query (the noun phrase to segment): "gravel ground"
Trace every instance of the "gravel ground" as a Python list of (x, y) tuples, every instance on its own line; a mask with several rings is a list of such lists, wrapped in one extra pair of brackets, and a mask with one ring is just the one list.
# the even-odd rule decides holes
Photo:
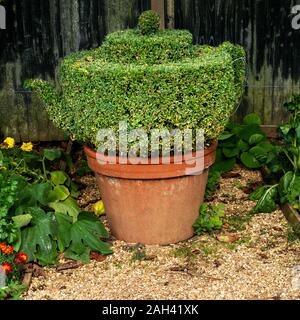
[[(119, 241), (113, 241), (114, 254), (108, 257), (102, 262), (93, 261), (89, 264), (76, 269), (58, 272), (54, 269), (45, 269), (45, 277), (34, 278), (25, 299), (41, 299), (45, 300), (58, 299), (78, 300), (83, 299), (121, 300), (126, 299), (265, 299), (300, 299), (300, 290), (296, 288), (300, 281), (300, 241), (294, 239), (293, 234), (281, 212), (277, 211), (271, 214), (249, 215), (249, 211), (254, 205), (243, 190), (254, 182), (261, 181), (260, 173), (237, 169), (235, 173), (240, 177), (222, 179), (221, 186), (213, 202), (226, 204), (226, 223), (223, 230), (218, 234), (195, 237), (184, 243), (168, 246), (131, 246)], [(79, 202), (83, 208), (91, 209), (92, 203), (98, 200), (98, 193), (96, 187), (92, 186), (84, 190)], [(217, 240), (219, 235), (228, 235), (236, 242), (224, 243)], [(93, 177), (86, 177), (83, 182), (94, 182)]]

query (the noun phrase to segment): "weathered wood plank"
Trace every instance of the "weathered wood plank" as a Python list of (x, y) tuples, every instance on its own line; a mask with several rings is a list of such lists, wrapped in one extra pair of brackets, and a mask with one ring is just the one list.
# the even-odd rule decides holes
[(73, 51), (92, 48), (99, 46), (107, 32), (136, 26), (138, 17), (142, 11), (150, 9), (150, 0), (24, 0), (5, 0), (4, 4), (7, 12), (7, 30), (0, 30), (0, 130), (2, 135), (15, 137), (19, 141), (58, 140), (63, 138), (63, 134), (51, 124), (40, 101), (28, 92), (24, 92), (23, 85), (25, 79), (32, 78), (41, 78), (55, 81), (57, 77), (57, 67), (61, 58)]
[(175, 0), (175, 28), (188, 29), (194, 34), (195, 43), (217, 45), (226, 40), (243, 45), (248, 53), (248, 77), (245, 97), (237, 113), (237, 119), (241, 119), (246, 113), (255, 111), (260, 114), (265, 125), (276, 125), (285, 120), (286, 114), (283, 108), (283, 102), (290, 98), (292, 94), (300, 92), (300, 30), (293, 30), (291, 24), (291, 9), (294, 4), (300, 4), (299, 0), (279, 0), (275, 1), (267, 0)]

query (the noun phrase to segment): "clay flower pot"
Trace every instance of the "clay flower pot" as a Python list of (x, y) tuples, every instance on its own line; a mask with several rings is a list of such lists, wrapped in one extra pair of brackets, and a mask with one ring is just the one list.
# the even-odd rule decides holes
[(199, 208), (203, 201), (208, 177), (208, 170), (215, 160), (217, 143), (215, 142), (201, 154), (202, 164), (197, 175), (186, 175), (187, 170), (190, 166), (187, 159), (178, 164), (176, 157), (171, 158), (170, 164), (162, 164), (161, 157), (158, 164), (125, 164), (118, 158), (115, 164), (100, 164), (104, 156), (85, 146), (85, 150), (90, 168), (95, 172), (101, 195), (105, 205), (108, 221), (113, 235), (118, 239), (130, 243), (157, 244), (171, 244), (185, 240), (193, 236), (193, 225), (199, 214)]

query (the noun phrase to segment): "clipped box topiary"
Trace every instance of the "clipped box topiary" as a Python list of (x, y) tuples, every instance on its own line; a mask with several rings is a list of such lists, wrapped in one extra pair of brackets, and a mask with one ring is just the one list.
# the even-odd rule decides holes
[[(215, 160), (216, 141), (242, 96), (245, 73), (245, 53), (242, 47), (226, 43), (216, 48), (193, 45), (192, 35), (187, 31), (171, 30), (159, 31), (159, 21), (156, 14), (150, 11), (141, 15), (138, 30), (118, 31), (107, 36), (102, 46), (94, 50), (72, 54), (64, 59), (60, 67), (59, 80), (60, 87), (58, 91), (50, 84), (41, 80), (28, 81), (26, 86), (36, 91), (44, 101), (51, 118), (57, 126), (70, 132), (75, 139), (87, 143), (85, 149), (90, 167), (95, 171), (105, 205), (112, 233), (121, 240), (151, 244), (168, 244), (187, 239), (193, 235), (192, 225), (198, 216), (198, 211), (203, 199), (207, 180), (208, 170)], [(177, 140), (171, 134), (168, 147), (164, 148), (163, 139), (156, 140), (158, 144), (147, 149), (153, 136), (153, 129), (158, 129), (173, 133), (192, 129), (190, 151), (182, 159), (182, 148), (186, 146), (185, 139)], [(194, 132), (198, 129), (203, 129), (206, 149), (200, 152)], [(107, 132), (114, 137), (105, 142), (102, 138), (103, 132)], [(111, 145), (116, 152), (104, 152)], [(97, 154), (92, 148), (98, 149)]]

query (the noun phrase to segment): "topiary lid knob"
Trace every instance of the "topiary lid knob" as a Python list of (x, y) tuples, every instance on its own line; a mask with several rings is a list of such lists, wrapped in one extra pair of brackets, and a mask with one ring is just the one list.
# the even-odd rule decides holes
[(140, 15), (139, 20), (138, 26), (140, 31), (143, 35), (149, 35), (154, 34), (158, 32), (160, 28), (160, 15), (156, 12), (152, 10), (149, 10), (144, 12)]

